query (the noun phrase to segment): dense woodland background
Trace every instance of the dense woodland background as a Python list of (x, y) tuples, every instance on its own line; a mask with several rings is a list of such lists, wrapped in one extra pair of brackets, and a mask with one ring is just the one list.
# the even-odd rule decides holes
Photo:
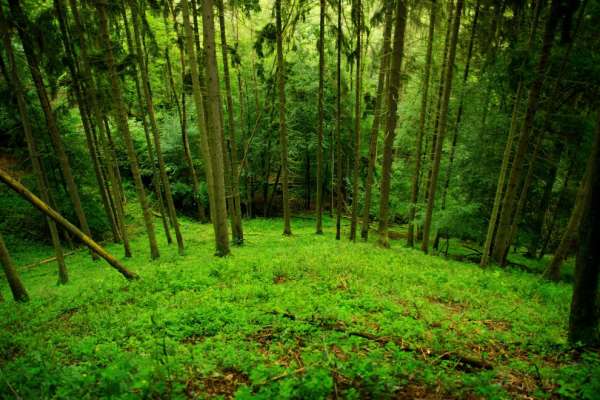
[[(280, 217), (283, 235), (294, 235), (293, 217), (311, 218), (317, 235), (334, 222), (336, 239), (358, 241), (374, 237), (381, 247), (407, 246), (481, 265), (497, 264), (542, 274), (544, 279), (574, 281), (569, 332), (571, 343), (592, 345), (598, 341), (598, 203), (600, 119), (600, 3), (595, 0), (450, 0), (446, 1), (292, 0), (96, 0), (0, 1), (2, 46), (0, 50), (0, 179), (0, 226), (3, 261), (16, 300), (28, 297), (9, 258), (10, 248), (44, 243), (53, 245), (61, 284), (68, 283), (68, 250), (82, 242), (128, 278), (138, 277), (100, 245), (112, 242), (122, 244), (125, 257), (160, 258), (162, 234), (182, 255), (197, 252), (180, 226), (191, 221), (212, 224), (216, 255), (225, 256), (244, 244), (244, 228), (251, 218)], [(142, 234), (148, 238), (147, 249), (133, 251), (130, 242)], [(565, 275), (562, 264), (576, 256), (576, 268)]]

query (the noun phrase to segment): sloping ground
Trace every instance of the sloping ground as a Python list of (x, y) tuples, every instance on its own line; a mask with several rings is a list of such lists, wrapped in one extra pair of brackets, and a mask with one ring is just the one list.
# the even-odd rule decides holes
[[(33, 301), (19, 306), (11, 301), (0, 304), (0, 398), (206, 398), (426, 398), (593, 398), (600, 393), (600, 358), (597, 352), (580, 353), (569, 350), (564, 342), (571, 287), (543, 282), (537, 276), (519, 271), (482, 270), (476, 266), (421, 254), (395, 243), (390, 251), (366, 243), (335, 242), (329, 220), (325, 236), (314, 236), (312, 220), (294, 220), (294, 237), (282, 237), (280, 220), (256, 220), (245, 223), (247, 244), (225, 260), (213, 257), (212, 227), (183, 222), (188, 254), (182, 258), (162, 242), (162, 258), (151, 263), (143, 235), (134, 240), (134, 258), (124, 263), (143, 277), (131, 284), (100, 262), (94, 263), (85, 250), (69, 257), (71, 284), (56, 288), (54, 262), (22, 272)], [(31, 262), (29, 254), (17, 252), (14, 260), (23, 265)], [(112, 244), (109, 249), (120, 256), (121, 248)], [(27, 252), (39, 256), (39, 248)]]

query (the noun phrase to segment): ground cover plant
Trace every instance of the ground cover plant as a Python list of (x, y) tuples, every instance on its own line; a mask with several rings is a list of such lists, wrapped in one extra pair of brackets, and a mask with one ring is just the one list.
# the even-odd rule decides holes
[[(597, 352), (574, 351), (567, 344), (565, 332), (571, 285), (542, 281), (537, 275), (516, 270), (482, 269), (475, 265), (424, 255), (418, 251), (395, 245), (390, 251), (365, 243), (352, 244), (333, 240), (333, 221), (325, 219), (325, 236), (314, 236), (312, 219), (294, 219), (295, 233), (292, 237), (281, 236), (279, 220), (248, 221), (246, 245), (228, 258), (212, 257), (211, 227), (184, 220), (181, 224), (189, 245), (200, 250), (179, 257), (174, 246), (166, 247), (161, 260), (151, 261), (134, 258), (123, 262), (143, 277), (130, 283), (82, 251), (70, 256), (72, 285), (50, 286), (46, 282), (56, 274), (53, 262), (21, 271), (32, 299), (27, 305), (0, 304), (1, 397), (8, 398), (213, 398), (545, 398), (595, 398), (600, 389), (600, 358)], [(23, 249), (13, 253), (17, 263), (26, 264), (39, 255)], [(132, 242), (133, 252), (143, 252), (146, 243), (140, 234)], [(51, 255), (49, 247), (39, 251)]]

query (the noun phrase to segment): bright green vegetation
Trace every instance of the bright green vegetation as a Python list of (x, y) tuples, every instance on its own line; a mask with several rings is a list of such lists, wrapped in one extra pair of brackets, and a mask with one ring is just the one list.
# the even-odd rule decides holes
[[(294, 236), (281, 236), (282, 220), (246, 220), (246, 245), (225, 258), (215, 258), (212, 226), (181, 220), (188, 254), (178, 257), (176, 245), (161, 243), (162, 255), (158, 261), (149, 261), (145, 237), (139, 233), (132, 242), (134, 257), (122, 262), (141, 275), (140, 281), (128, 282), (101, 262), (94, 263), (84, 249), (67, 258), (72, 284), (54, 287), (56, 268), (53, 262), (20, 271), (31, 296), (29, 304), (0, 303), (0, 398), (202, 398), (206, 397), (243, 398), (418, 398), (503, 398), (531, 396), (537, 398), (594, 398), (600, 391), (600, 357), (594, 352), (579, 353), (567, 347), (566, 335), (571, 285), (544, 282), (539, 276), (517, 270), (489, 268), (425, 255), (394, 240), (390, 251), (371, 244), (333, 240), (334, 222), (325, 219), (325, 236), (314, 235), (314, 219), (294, 219)], [(50, 248), (13, 248), (12, 256), (18, 266), (52, 254)], [(120, 257), (121, 247), (108, 244), (107, 248)], [(11, 296), (3, 285), (4, 298)]]

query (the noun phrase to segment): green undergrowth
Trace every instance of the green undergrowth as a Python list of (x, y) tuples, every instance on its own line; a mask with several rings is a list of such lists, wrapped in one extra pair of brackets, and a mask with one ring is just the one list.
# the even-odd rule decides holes
[[(32, 299), (28, 304), (0, 303), (0, 398), (240, 398), (429, 398), (593, 398), (600, 393), (600, 359), (598, 353), (569, 350), (565, 336), (571, 289), (569, 285), (544, 282), (538, 275), (516, 270), (481, 269), (475, 265), (426, 255), (393, 241), (391, 249), (381, 249), (373, 243), (352, 243), (334, 240), (333, 221), (326, 220), (326, 235), (315, 236), (313, 220), (295, 219), (293, 237), (283, 237), (281, 220), (254, 220), (245, 222), (246, 244), (225, 258), (215, 258), (211, 226), (182, 220), (187, 255), (179, 257), (175, 243), (168, 247), (161, 234), (161, 259), (151, 262), (145, 236), (137, 235), (132, 241), (134, 258), (122, 260), (127, 267), (139, 273), (142, 279), (130, 283), (101, 261), (94, 262), (85, 250), (67, 257), (71, 281), (67, 286), (56, 286), (55, 262), (20, 270)], [(33, 255), (51, 257), (50, 248), (12, 249), (17, 265), (29, 264)], [(107, 249), (122, 258), (121, 246), (109, 243)], [(1, 286), (5, 298), (10, 298), (6, 286)]]

